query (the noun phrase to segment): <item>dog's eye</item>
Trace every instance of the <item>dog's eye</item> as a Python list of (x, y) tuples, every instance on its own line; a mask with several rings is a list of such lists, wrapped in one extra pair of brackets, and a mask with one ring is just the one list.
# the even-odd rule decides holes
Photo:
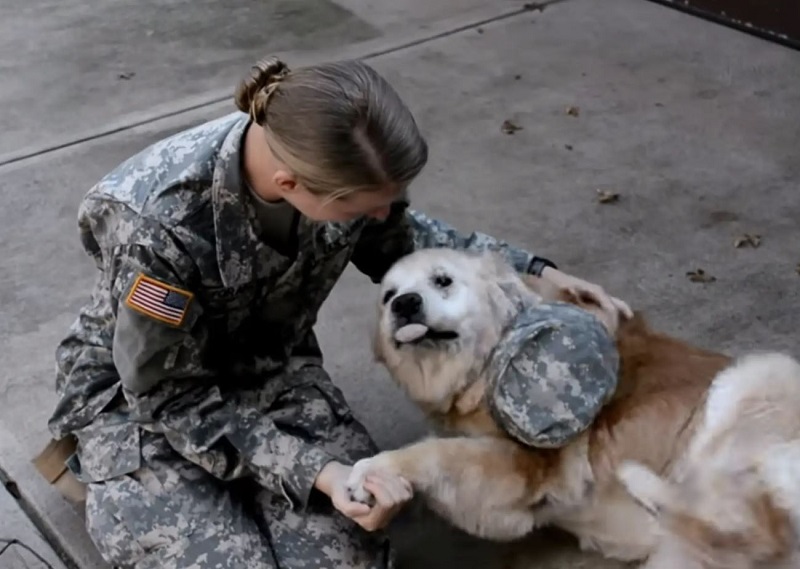
[(437, 287), (444, 288), (450, 287), (453, 283), (452, 278), (446, 275), (439, 275), (434, 278), (434, 282)]
[(384, 305), (390, 301), (395, 295), (396, 294), (396, 290), (392, 289), (388, 289), (385, 293), (382, 300), (382, 304), (384, 304)]

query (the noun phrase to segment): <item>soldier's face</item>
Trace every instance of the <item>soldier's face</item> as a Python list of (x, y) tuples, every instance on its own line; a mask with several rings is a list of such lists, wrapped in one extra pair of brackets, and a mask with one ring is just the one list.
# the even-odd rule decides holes
[(318, 221), (346, 222), (365, 216), (382, 221), (389, 215), (392, 203), (401, 197), (401, 191), (395, 188), (388, 187), (374, 192), (362, 192), (354, 193), (332, 200), (310, 193), (299, 185), (291, 198), (291, 202), (302, 214), (311, 219)]

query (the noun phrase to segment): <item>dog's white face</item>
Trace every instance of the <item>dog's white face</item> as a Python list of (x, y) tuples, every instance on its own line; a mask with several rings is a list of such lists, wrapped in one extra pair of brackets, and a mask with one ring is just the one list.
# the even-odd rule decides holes
[(385, 358), (388, 352), (407, 352), (434, 351), (452, 353), (478, 349), (496, 343), (501, 330), (518, 309), (519, 299), (536, 302), (540, 299), (526, 287), (513, 270), (492, 253), (480, 254), (441, 248), (417, 251), (401, 259), (386, 274), (381, 285), (379, 314), (378, 347), (379, 356)]

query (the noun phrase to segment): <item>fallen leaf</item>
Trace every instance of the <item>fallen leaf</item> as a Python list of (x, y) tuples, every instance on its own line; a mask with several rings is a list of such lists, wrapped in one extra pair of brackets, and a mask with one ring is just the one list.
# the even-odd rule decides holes
[(571, 116), (578, 117), (580, 112), (580, 111), (579, 107), (574, 106), (570, 106), (566, 108), (566, 114)]
[(506, 134), (514, 134), (516, 131), (524, 129), (520, 126), (508, 119), (506, 119), (501, 126), (501, 131)]
[(734, 247), (741, 248), (746, 246), (750, 246), (756, 248), (760, 246), (761, 240), (761, 236), (756, 234), (743, 234), (742, 236), (738, 237), (734, 240)]
[(573, 146), (569, 144), (566, 144), (565, 147), (566, 149), (571, 151), (572, 149), (573, 151)]
[(523, 10), (530, 11), (536, 11), (543, 12), (548, 6), (562, 2), (564, 0), (545, 0), (538, 2), (527, 2), (522, 5)]
[(686, 274), (691, 282), (702, 283), (709, 283), (717, 281), (715, 277), (707, 273), (703, 269), (699, 268), (695, 270), (687, 272)]
[(610, 203), (614, 203), (618, 201), (620, 197), (619, 193), (602, 190), (598, 189), (597, 191), (599, 203), (606, 204)]
[(128, 80), (135, 76), (135, 72), (122, 72), (117, 75), (117, 78), (121, 80)]

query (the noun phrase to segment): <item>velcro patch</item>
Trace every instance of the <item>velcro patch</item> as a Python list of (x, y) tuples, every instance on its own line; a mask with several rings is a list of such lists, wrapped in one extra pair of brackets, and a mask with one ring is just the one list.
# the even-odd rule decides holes
[(170, 325), (179, 326), (183, 323), (189, 307), (194, 295), (190, 292), (164, 283), (140, 273), (130, 290), (125, 301), (126, 306), (140, 313)]

